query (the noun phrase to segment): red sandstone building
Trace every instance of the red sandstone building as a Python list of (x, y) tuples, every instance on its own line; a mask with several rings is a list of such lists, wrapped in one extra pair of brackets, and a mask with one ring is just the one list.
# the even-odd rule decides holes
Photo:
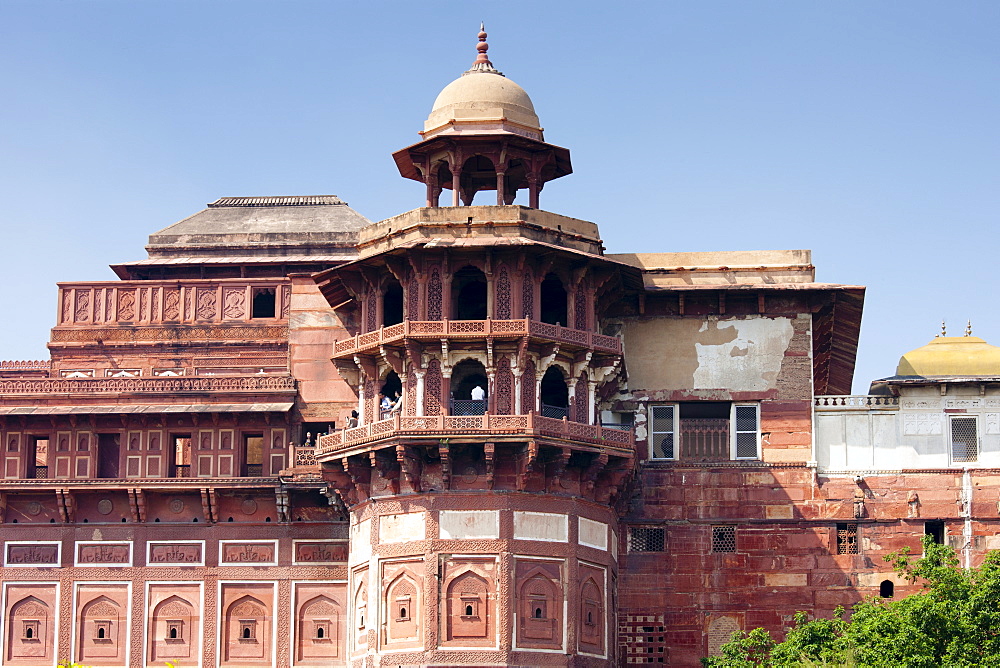
[[(334, 196), (227, 198), (151, 236), (146, 260), (112, 266), (121, 281), (61, 284), (48, 361), (2, 363), (0, 392), (3, 649), (0, 666), (49, 666), (67, 659), (97, 666), (474, 666), (695, 665), (737, 629), (764, 626), (778, 632), (796, 609), (825, 615), (864, 596), (905, 594), (911, 589), (888, 571), (880, 556), (929, 534), (957, 545), (970, 565), (997, 541), (1000, 351), (971, 336), (940, 339), (902, 359), (898, 376), (878, 383), (876, 396), (850, 396), (864, 288), (815, 282), (808, 251), (606, 254), (596, 225), (539, 209), (543, 184), (572, 172), (568, 150), (546, 143), (527, 93), (492, 67), (482, 33), (476, 64), (439, 94), (419, 142), (394, 154), (401, 175), (424, 183), (427, 206), (372, 224)], [(496, 192), (496, 205), (471, 205), (479, 191)], [(513, 204), (524, 189), (530, 206)]]

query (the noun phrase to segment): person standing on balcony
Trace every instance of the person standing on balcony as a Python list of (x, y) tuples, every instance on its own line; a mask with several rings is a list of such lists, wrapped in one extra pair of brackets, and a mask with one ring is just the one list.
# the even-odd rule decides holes
[(394, 398), (391, 404), (390, 411), (391, 413), (395, 413), (401, 411), (403, 402), (402, 396), (399, 391), (394, 391)]
[(352, 410), (351, 414), (346, 423), (346, 428), (353, 428), (358, 426), (358, 420), (359, 416), (357, 410)]
[(481, 386), (477, 385), (471, 390), (471, 399), (474, 401), (481, 401), (485, 400), (485, 391)]

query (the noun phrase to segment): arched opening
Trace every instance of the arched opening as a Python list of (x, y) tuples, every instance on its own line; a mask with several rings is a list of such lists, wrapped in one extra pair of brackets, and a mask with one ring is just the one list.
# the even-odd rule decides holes
[(548, 273), (542, 282), (540, 288), (540, 316), (542, 322), (551, 324), (568, 325), (567, 294), (560, 279), (554, 273)]
[(560, 419), (568, 416), (568, 388), (561, 368), (557, 366), (551, 366), (546, 370), (541, 383), (541, 414), (545, 417)]
[(177, 628), (170, 628), (169, 635), (169, 636), (172, 640), (177, 638)]
[(325, 630), (322, 626), (318, 626), (316, 630), (316, 638), (318, 639), (322, 639), (324, 638)]
[(514, 159), (509, 161), (507, 168), (504, 175), (504, 200), (505, 204), (510, 205), (515, 201), (517, 190), (521, 189), (528, 188), (527, 173), (527, 168), (522, 159)]
[(401, 410), (402, 385), (401, 380), (394, 371), (389, 371), (379, 389), (379, 411), (380, 419), (386, 419), (390, 417), (393, 411)]
[(462, 202), (467, 206), (471, 205), (476, 193), (481, 190), (495, 190), (497, 178), (495, 165), (491, 159), (481, 155), (477, 155), (467, 159), (463, 165), (460, 177), (460, 186)]
[(894, 583), (890, 580), (883, 580), (880, 584), (880, 592), (879, 596), (882, 598), (892, 598), (894, 595)]
[(534, 618), (539, 619), (543, 618), (542, 617), (542, 608), (540, 607), (536, 607), (534, 611)]
[(487, 318), (487, 282), (484, 273), (476, 267), (467, 266), (454, 273), (452, 280), (452, 304), (453, 320), (483, 320)]
[(588, 611), (587, 614), (586, 624), (593, 624), (593, 615), (592, 611)]
[(452, 374), (450, 415), (481, 415), (486, 411), (488, 383), (484, 366), (476, 360), (467, 359), (454, 366)]
[(466, 605), (465, 610), (465, 616), (473, 616), (473, 607), (470, 603), (470, 605)]
[(25, 628), (24, 637), (27, 639), (31, 639), (34, 637), (33, 632), (34, 634), (34, 629), (30, 626)]
[(250, 627), (244, 626), (242, 632), (242, 638), (247, 639), (251, 638), (251, 631)]
[(383, 320), (382, 325), (386, 327), (403, 322), (403, 290), (401, 284), (393, 278), (386, 283), (383, 293)]
[(99, 627), (97, 631), (97, 638), (100, 639), (104, 639), (106, 636), (106, 631), (104, 627)]
[(399, 618), (402, 619), (407, 619), (407, 609), (404, 607), (400, 607), (399, 612)]

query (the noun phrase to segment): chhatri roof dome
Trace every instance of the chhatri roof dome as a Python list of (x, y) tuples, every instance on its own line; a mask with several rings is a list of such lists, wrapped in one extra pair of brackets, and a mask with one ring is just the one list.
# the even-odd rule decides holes
[(904, 354), (900, 359), (896, 372), (898, 376), (942, 377), (1000, 376), (1000, 347), (990, 345), (980, 338), (972, 336), (970, 331), (966, 336), (956, 337), (939, 336), (926, 345)]
[(541, 141), (543, 137), (539, 120), (530, 98), (521, 86), (506, 77), (494, 67), (487, 55), (486, 33), (481, 26), (477, 47), (478, 55), (472, 67), (444, 88), (437, 97), (422, 133), (425, 140), (443, 134), (496, 132), (517, 134)]

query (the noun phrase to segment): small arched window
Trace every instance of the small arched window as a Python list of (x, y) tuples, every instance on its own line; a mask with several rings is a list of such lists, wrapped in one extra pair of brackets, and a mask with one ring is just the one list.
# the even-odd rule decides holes
[(172, 639), (176, 639), (177, 637), (177, 627), (176, 629), (175, 627), (170, 629), (169, 633), (169, 637)]
[(473, 614), (473, 607), (470, 603), (470, 605), (466, 605), (465, 610), (465, 615), (468, 616), (472, 616)]
[(25, 636), (23, 636), (27, 639), (32, 639), (33, 637), (34, 629), (30, 626), (25, 629)]
[(102, 639), (106, 638), (106, 632), (104, 627), (100, 627), (97, 631), (97, 638)]
[(321, 626), (316, 629), (316, 638), (320, 639), (324, 638), (324, 634), (325, 632), (324, 628)]
[(880, 597), (885, 598), (892, 598), (894, 595), (894, 583), (890, 580), (883, 580), (880, 584)]
[(250, 627), (245, 626), (242, 631), (242, 637), (245, 639), (250, 639), (251, 637), (251, 631)]
[(536, 607), (534, 611), (534, 618), (539, 619), (543, 618), (542, 617), (542, 611), (541, 607)]

